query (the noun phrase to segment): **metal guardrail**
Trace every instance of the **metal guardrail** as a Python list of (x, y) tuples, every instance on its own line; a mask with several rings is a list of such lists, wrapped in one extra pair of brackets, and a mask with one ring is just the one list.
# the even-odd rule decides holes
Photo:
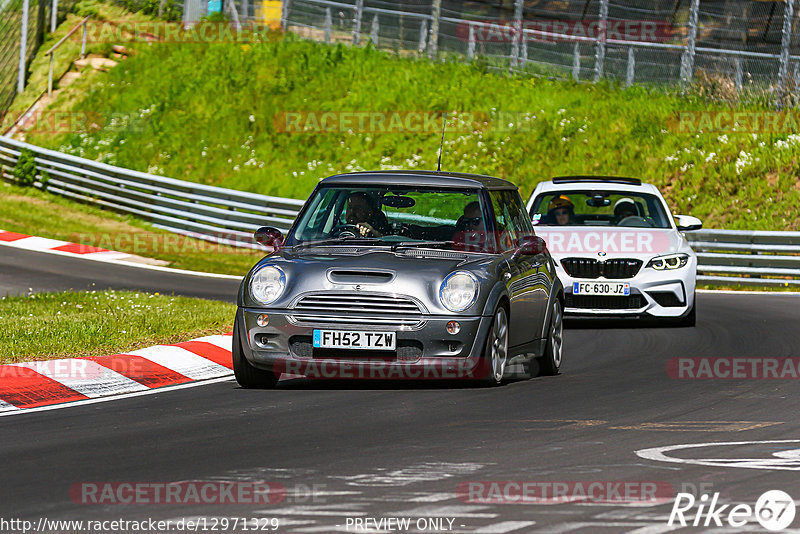
[(686, 233), (686, 237), (698, 255), (698, 281), (719, 284), (763, 285), (778, 286), (800, 286), (800, 232), (759, 231), (737, 230), (717, 230), (706, 229)]
[[(14, 182), (13, 170), (22, 149), (34, 153), (38, 180), (34, 185), (49, 192), (123, 213), (134, 215), (152, 222), (156, 227), (177, 233), (229, 245), (251, 248), (262, 248), (253, 242), (252, 233), (257, 227), (268, 225), (287, 231), (305, 201), (263, 195), (233, 190), (162, 177), (112, 166), (46, 149), (0, 136), (0, 170), (4, 179)], [(48, 180), (42, 180), (42, 172), (47, 174)]]
[[(252, 231), (266, 224), (287, 231), (305, 201), (245, 192), (188, 182), (120, 168), (42, 148), (0, 136), (0, 170), (4, 179), (15, 181), (12, 173), (22, 149), (31, 151), (35, 157), (38, 181), (35, 185), (52, 193), (149, 220), (157, 227), (180, 234), (239, 247), (262, 248), (253, 242)], [(753, 231), (704, 229), (686, 233), (687, 239), (698, 254), (698, 281), (724, 285), (779, 285), (800, 286), (800, 232)], [(49, 178), (44, 184), (41, 180), (42, 172), (46, 172)]]

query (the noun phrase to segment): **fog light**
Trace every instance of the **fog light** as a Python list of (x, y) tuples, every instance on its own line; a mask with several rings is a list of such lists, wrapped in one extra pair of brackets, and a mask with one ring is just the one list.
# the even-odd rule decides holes
[(452, 335), (458, 334), (460, 332), (461, 326), (457, 321), (449, 321), (446, 326), (446, 331)]
[(268, 326), (269, 322), (269, 316), (266, 314), (259, 314), (257, 318), (257, 325), (260, 327), (264, 327)]

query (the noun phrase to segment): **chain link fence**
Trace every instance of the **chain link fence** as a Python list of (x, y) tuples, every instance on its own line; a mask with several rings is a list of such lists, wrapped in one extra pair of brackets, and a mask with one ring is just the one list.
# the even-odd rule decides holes
[(468, 60), (483, 60), (489, 68), (557, 78), (591, 81), (609, 77), (623, 82), (668, 85), (706, 83), (733, 94), (750, 91), (772, 96), (779, 103), (796, 94), (800, 83), (800, 23), (798, 0), (763, 1), (759, 0), (540, 0), (472, 1), (424, 0), (397, 2), (384, 0), (285, 0), (283, 6), (283, 27), (312, 39), (356, 43), (372, 42), (376, 47), (425, 53), (459, 55)]

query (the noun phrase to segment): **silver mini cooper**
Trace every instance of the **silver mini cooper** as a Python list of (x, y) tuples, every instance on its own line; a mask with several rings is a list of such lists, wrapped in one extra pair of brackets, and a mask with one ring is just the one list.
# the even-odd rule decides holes
[(497, 385), (506, 377), (558, 373), (562, 362), (562, 325), (564, 293), (552, 259), (542, 239), (537, 236), (515, 185), (495, 177), (439, 172), (385, 171), (337, 175), (319, 182), (284, 240), (278, 229), (262, 227), (255, 234), (256, 241), (275, 250), (252, 267), (240, 287), (233, 337), (233, 366), (237, 382), (244, 387), (274, 387), (282, 374), (320, 378), (471, 379)]

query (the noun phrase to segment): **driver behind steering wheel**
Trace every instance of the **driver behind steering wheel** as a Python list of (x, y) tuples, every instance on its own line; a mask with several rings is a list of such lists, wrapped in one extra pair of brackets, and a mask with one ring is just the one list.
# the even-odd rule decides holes
[(377, 207), (374, 198), (365, 192), (356, 192), (349, 195), (345, 217), (348, 225), (352, 225), (356, 227), (362, 237), (382, 237), (391, 229), (385, 214)]

